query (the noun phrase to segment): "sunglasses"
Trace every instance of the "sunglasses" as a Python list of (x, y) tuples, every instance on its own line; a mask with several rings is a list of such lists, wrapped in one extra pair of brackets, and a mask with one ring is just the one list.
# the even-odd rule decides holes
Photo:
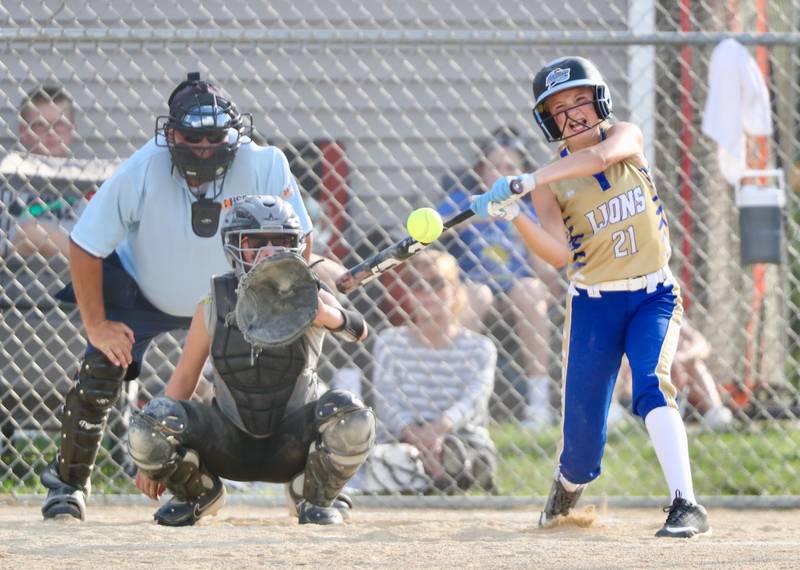
[(204, 140), (211, 144), (217, 144), (226, 139), (228, 135), (228, 131), (217, 131), (219, 132), (203, 133), (181, 132), (182, 135), (185, 141), (191, 144), (198, 144)]
[(276, 248), (294, 249), (298, 247), (298, 241), (297, 236), (289, 234), (264, 234), (258, 235), (250, 234), (243, 237), (243, 242), (246, 238), (246, 249), (257, 250), (267, 246), (270, 244)]

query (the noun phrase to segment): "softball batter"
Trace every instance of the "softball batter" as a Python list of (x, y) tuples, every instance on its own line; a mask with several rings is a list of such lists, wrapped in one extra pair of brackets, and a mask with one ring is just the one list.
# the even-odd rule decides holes
[(667, 264), (670, 256), (668, 223), (643, 154), (643, 135), (636, 125), (625, 122), (611, 123), (612, 103), (608, 87), (594, 63), (579, 57), (564, 57), (548, 63), (534, 76), (534, 117), (549, 142), (560, 142), (558, 155), (547, 165), (525, 177), (525, 184), (534, 187), (533, 200), (541, 225), (518, 213), (516, 206), (502, 203), (511, 196), (510, 178), (499, 179), (490, 191), (474, 200), (472, 208), (479, 216), (496, 215), (512, 219), (529, 249), (558, 268), (567, 265), (570, 284), (567, 300), (563, 355), (563, 439), (556, 476), (539, 523), (542, 527), (573, 509), (585, 486), (599, 476), (605, 443), (607, 415), (622, 355), (627, 354), (633, 373), (633, 411), (644, 420), (669, 487), (671, 504), (666, 522), (656, 535), (666, 537), (687, 537), (710, 532), (706, 510), (697, 503), (693, 488), (686, 432), (675, 401), (676, 391), (671, 382), (670, 370), (677, 343), (682, 313), (680, 293)]

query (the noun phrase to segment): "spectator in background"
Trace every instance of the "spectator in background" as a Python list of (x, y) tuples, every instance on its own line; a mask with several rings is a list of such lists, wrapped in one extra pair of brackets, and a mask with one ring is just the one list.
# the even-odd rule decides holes
[[(524, 422), (531, 430), (538, 430), (553, 423), (554, 416), (550, 403), (551, 381), (549, 377), (551, 324), (548, 318), (549, 289), (555, 290), (557, 273), (528, 251), (511, 222), (499, 219), (479, 220), (460, 226), (456, 233), (443, 239), (448, 251), (458, 260), (470, 301), (470, 306), (463, 316), (464, 325), (473, 330), (481, 332), (492, 310), (502, 315), (508, 309), (513, 317), (513, 329), (521, 342), (520, 363), (526, 378), (524, 389), (527, 405)], [(516, 175), (528, 170), (525, 146), (513, 127), (501, 127), (492, 132), (492, 138), (482, 145), (477, 162), (457, 179), (447, 176), (442, 183), (448, 197), (436, 208), (446, 218), (468, 207), (472, 197), (486, 192), (500, 176)], [(530, 218), (537, 219), (530, 198), (525, 198), (522, 206)]]
[(72, 156), (71, 146), (75, 138), (75, 112), (73, 100), (63, 88), (55, 86), (39, 86), (28, 93), (18, 107), (18, 134), (25, 153), (12, 153), (4, 157), (0, 167), (6, 186), (2, 191), (2, 201), (7, 213), (0, 222), (0, 226), (7, 234), (8, 243), (4, 249), (4, 259), (9, 252), (8, 244), (23, 257), (38, 253), (47, 259), (57, 254), (69, 257), (68, 235), (85, 203), (83, 192), (86, 186), (102, 181), (108, 174), (104, 169), (88, 168), (85, 162), (69, 160)]
[(307, 193), (303, 193), (304, 202), (308, 211), (309, 216), (315, 229), (314, 251), (312, 253), (320, 256), (333, 257), (333, 253), (330, 246), (333, 234), (330, 220), (326, 214), (322, 204), (316, 199)]
[[(705, 362), (711, 352), (711, 347), (707, 339), (689, 323), (688, 319), (684, 316), (676, 353), (671, 368), (672, 381), (679, 393), (685, 397), (687, 403), (701, 415), (704, 427), (711, 430), (724, 430), (733, 423), (733, 414), (723, 403), (716, 383)], [(628, 360), (624, 359), (621, 367), (609, 416), (610, 426), (626, 416), (620, 400), (630, 400), (631, 384), (631, 372)]]
[(464, 489), (474, 485), (491, 490), (496, 466), (496, 450), (488, 432), (488, 403), (493, 387), (497, 352), (490, 339), (467, 329), (459, 321), (459, 314), (470, 301), (460, 281), (457, 263), (453, 257), (443, 251), (427, 250), (414, 257), (403, 270), (403, 279), (411, 296), (411, 323), (407, 326), (393, 327), (383, 330), (376, 339), (374, 349), (375, 363), (373, 376), (375, 408), (379, 422), (386, 429), (382, 440), (409, 444), (418, 450), (425, 471), (437, 488), (450, 489), (455, 484)]
[(39, 155), (55, 157), (67, 157), (72, 155), (71, 145), (75, 136), (75, 112), (73, 100), (61, 86), (39, 86), (28, 93), (20, 105), (18, 111), (19, 115), (18, 132), (20, 142), (28, 152)]
[[(0, 300), (4, 309), (0, 341), (9, 358), (0, 358), (0, 384), (3, 388), (0, 428), (4, 436), (3, 448), (11, 441), (20, 421), (51, 427), (52, 413), (62, 402), (58, 395), (65, 382), (58, 367), (72, 368), (74, 360), (71, 354), (57, 355), (57, 366), (42, 361), (50, 358), (48, 350), (57, 351), (73, 342), (78, 321), (59, 311), (47, 310), (55, 305), (51, 296), (61, 288), (68, 275), (68, 234), (86, 203), (85, 194), (95, 189), (110, 172), (97, 161), (78, 160), (72, 157), (71, 147), (75, 139), (75, 108), (72, 98), (61, 86), (39, 85), (26, 94), (17, 108), (19, 149), (5, 154), (0, 162)], [(29, 342), (18, 340), (29, 335), (31, 330), (43, 349), (33, 349)]]

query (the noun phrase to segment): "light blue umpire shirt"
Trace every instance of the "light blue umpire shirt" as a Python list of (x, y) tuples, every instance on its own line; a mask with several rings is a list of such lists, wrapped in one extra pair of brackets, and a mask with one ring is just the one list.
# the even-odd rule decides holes
[[(153, 138), (125, 161), (91, 199), (71, 233), (72, 240), (90, 254), (104, 259), (116, 250), (126, 271), (135, 279), (146, 299), (161, 311), (174, 316), (191, 317), (199, 301), (208, 293), (210, 278), (231, 270), (224, 255), (219, 230), (210, 238), (199, 237), (192, 230), (191, 205), (195, 201), (184, 178), (172, 166), (171, 156), (161, 136), (158, 146)], [(226, 198), (238, 195), (275, 195), (287, 200), (293, 207), (306, 234), (311, 231), (312, 225), (285, 155), (276, 147), (262, 147), (250, 143), (241, 145), (225, 177), (221, 195), (215, 199), (220, 202)], [(207, 183), (206, 196), (211, 198), (214, 192), (214, 183)]]

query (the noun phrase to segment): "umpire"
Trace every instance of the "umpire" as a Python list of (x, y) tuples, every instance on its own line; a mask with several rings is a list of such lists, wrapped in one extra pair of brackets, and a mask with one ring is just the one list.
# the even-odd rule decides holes
[(240, 194), (283, 196), (296, 211), (310, 253), (311, 223), (284, 154), (276, 147), (262, 147), (252, 143), (252, 116), (240, 114), (224, 89), (201, 79), (199, 73), (192, 73), (173, 90), (168, 100), (169, 114), (156, 119), (155, 136), (125, 161), (93, 197), (70, 235), (71, 284), (60, 293), (61, 301), (77, 302), (88, 340), (87, 349), (63, 408), (60, 450), (40, 478), (48, 493), (41, 510), (45, 519), (63, 516), (84, 520), (91, 475), (109, 413), (120, 395), (122, 384), (138, 377), (145, 351), (153, 338), (163, 332), (188, 328), (197, 302), (206, 294), (210, 276), (229, 271), (219, 236), (219, 220), (222, 200)]

